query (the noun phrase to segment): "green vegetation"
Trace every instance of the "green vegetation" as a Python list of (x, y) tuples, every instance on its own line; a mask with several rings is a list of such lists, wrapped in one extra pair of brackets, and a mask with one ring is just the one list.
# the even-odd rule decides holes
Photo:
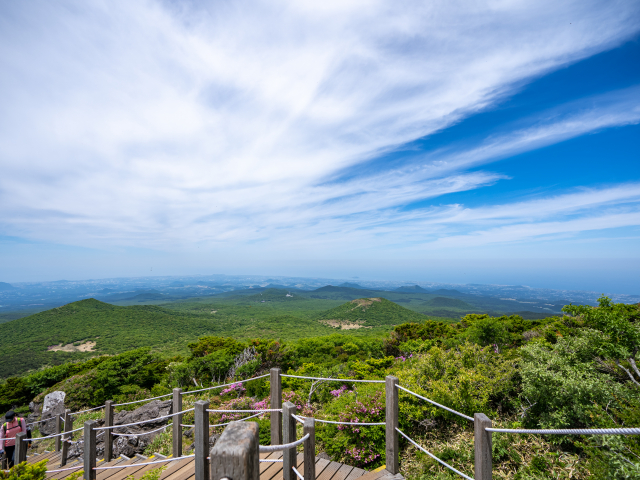
[(318, 316), (318, 319), (325, 320), (335, 320), (368, 326), (397, 325), (403, 323), (414, 321), (420, 322), (426, 320), (425, 316), (405, 308), (384, 298), (372, 297), (374, 298), (362, 298), (353, 300), (340, 306), (327, 311)]
[[(10, 378), (0, 385), (0, 407), (24, 412), (30, 400), (41, 401), (46, 393), (61, 389), (67, 393), (66, 404), (74, 410), (101, 405), (105, 400), (130, 401), (168, 393), (176, 386), (188, 391), (261, 375), (277, 365), (289, 374), (338, 378), (380, 379), (389, 374), (397, 376), (404, 387), (465, 414), (486, 413), (499, 428), (607, 428), (640, 426), (640, 373), (636, 365), (640, 342), (640, 306), (615, 304), (601, 297), (598, 307), (566, 305), (563, 316), (529, 320), (517, 315), (466, 314), (457, 324), (436, 321), (385, 299), (370, 297), (326, 307), (326, 299), (282, 297), (282, 290), (272, 289), (264, 301), (254, 295), (176, 303), (168, 307), (117, 307), (93, 301), (79, 302), (47, 317), (48, 311), (28, 318), (63, 329), (63, 319), (80, 329), (95, 311), (103, 323), (118, 326), (125, 316), (131, 322), (159, 315), (158, 327), (144, 341), (168, 332), (179, 338), (171, 348), (141, 348), (40, 369), (28, 375)], [(495, 478), (525, 479), (640, 479), (640, 439), (636, 436), (545, 436), (494, 433), (492, 440)], [(384, 418), (384, 385), (304, 380), (284, 377), (283, 398), (296, 404), (301, 414), (329, 420), (379, 422)], [(400, 428), (428, 450), (470, 476), (473, 472), (473, 426), (467, 421), (401, 391)], [(384, 464), (384, 427), (317, 426), (317, 448), (337, 460), (371, 470)], [(269, 382), (264, 379), (185, 396), (185, 408), (200, 398), (208, 398), (213, 407), (225, 409), (268, 408)], [(412, 480), (452, 478), (440, 465), (402, 440), (402, 473)], [(333, 320), (369, 328), (339, 331), (321, 322)], [(168, 453), (170, 436), (163, 434), (152, 444), (155, 450)], [(262, 443), (268, 443), (269, 415), (259, 416)], [(212, 423), (242, 418), (240, 414), (215, 414)], [(85, 336), (56, 337), (69, 344), (90, 338)], [(198, 334), (193, 325), (208, 325), (204, 334)], [(112, 341), (118, 340), (118, 332), (110, 332)], [(139, 333), (147, 330), (131, 325)]]

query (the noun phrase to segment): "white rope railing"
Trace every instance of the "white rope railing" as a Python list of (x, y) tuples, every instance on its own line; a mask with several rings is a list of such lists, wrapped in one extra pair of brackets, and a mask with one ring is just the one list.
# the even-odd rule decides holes
[(283, 459), (261, 459), (258, 461), (263, 462), (283, 462)]
[[(51, 435), (43, 437), (28, 438), (24, 438), (23, 441), (38, 441), (42, 440), (56, 437), (75, 432), (83, 429), (85, 427), (83, 426), (69, 431)], [(6, 440), (10, 440), (8, 439), (3, 439)], [(14, 438), (16, 437), (11, 437)]]
[(192, 411), (196, 408), (191, 408), (182, 411), (162, 416), (157, 417), (150, 419), (132, 423), (128, 424), (108, 426), (95, 428), (95, 430), (106, 430), (111, 429), (120, 428), (154, 422), (163, 419), (171, 417), (188, 412)]
[(70, 412), (70, 415), (77, 415), (82, 413), (86, 413), (92, 411), (104, 408), (106, 406), (104, 405), (96, 407), (89, 409), (87, 409), (82, 411), (74, 412)]
[(363, 426), (377, 426), (386, 425), (386, 422), (370, 422), (372, 423), (364, 422), (346, 422), (332, 421), (319, 419), (312, 417), (300, 417), (296, 415), (291, 415), (297, 420), (303, 424), (305, 418), (313, 418), (317, 422), (332, 424), (344, 425)]
[(133, 437), (142, 436), (157, 432), (161, 430), (163, 430), (173, 425), (174, 424), (168, 424), (166, 425), (161, 427), (157, 429), (151, 431), (139, 433), (121, 433), (113, 432), (112, 435), (117, 436), (128, 436)]
[(349, 382), (372, 383), (386, 383), (386, 380), (361, 380), (355, 379), (335, 378), (313, 377), (305, 376), (301, 376), (281, 374), (282, 377), (295, 378), (315, 380), (335, 381), (338, 382)]
[(398, 388), (408, 393), (428, 402), (432, 404), (448, 411), (468, 420), (474, 423), (474, 418), (473, 418), (449, 408), (429, 399), (420, 395), (397, 384), (396, 385)]
[(163, 395), (139, 400), (130, 402), (116, 404), (112, 404), (112, 407), (129, 405), (143, 402), (148, 401), (150, 401), (166, 397), (171, 396), (174, 394), (172, 393), (171, 393)]
[(400, 429), (396, 428), (394, 429), (420, 450), (425, 453), (438, 462), (456, 473), (464, 478), (468, 480), (474, 480), (474, 479), (466, 475), (435, 456), (422, 447), (406, 435), (400, 430)]
[(300, 439), (296, 441), (287, 444), (277, 445), (263, 446), (259, 446), (259, 453), (267, 453), (276, 451), (280, 451), (292, 448), (302, 444), (310, 436), (309, 432)]
[[(256, 417), (263, 414), (262, 412), (241, 419), (235, 420), (233, 420), (229, 422), (219, 424), (209, 425), (209, 428), (224, 426), (229, 424), (235, 421), (243, 421), (252, 418)], [(188, 427), (192, 428), (196, 425), (179, 424), (183, 427)]]
[(296, 468), (297, 467), (293, 466), (291, 468), (296, 474), (300, 480), (304, 480), (304, 478)]
[(486, 431), (493, 432), (509, 433), (530, 434), (547, 434), (570, 435), (640, 435), (640, 428), (624, 428), (602, 429), (514, 429), (492, 428), (485, 428)]
[(239, 380), (231, 383), (204, 388), (196, 390), (187, 391), (182, 393), (183, 395), (201, 392), (233, 385), (244, 383), (250, 381), (268, 377), (270, 376), (270, 374), (267, 374), (256, 377), (254, 377), (247, 379), (243, 380)]
[(280, 412), (283, 410), (281, 409), (252, 409), (236, 410), (214, 409), (208, 409), (205, 411), (212, 413), (241, 413), (258, 412), (262, 413), (275, 412)]
[(94, 467), (94, 470), (102, 470), (124, 468), (130, 468), (149, 465), (169, 462), (182, 460), (186, 458), (196, 457), (194, 453), (193, 455), (181, 456), (182, 457), (169, 458), (156, 461), (139, 463), (135, 463), (126, 465), (122, 465), (99, 467)]
[(78, 466), (61, 469), (52, 470), (48, 470), (44, 473), (55, 473), (73, 470), (82, 469), (83, 469), (83, 465), (76, 465)]

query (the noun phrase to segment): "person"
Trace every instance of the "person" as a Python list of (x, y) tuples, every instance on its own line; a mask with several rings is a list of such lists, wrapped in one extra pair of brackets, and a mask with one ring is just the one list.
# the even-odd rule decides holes
[(0, 430), (0, 455), (4, 450), (7, 459), (9, 468), (13, 467), (14, 463), (15, 449), (15, 437), (18, 433), (27, 431), (25, 419), (17, 417), (14, 411), (10, 409), (5, 416), (6, 421)]

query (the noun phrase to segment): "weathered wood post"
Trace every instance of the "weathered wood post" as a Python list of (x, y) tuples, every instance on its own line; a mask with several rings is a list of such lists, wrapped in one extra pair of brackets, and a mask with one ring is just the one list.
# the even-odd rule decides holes
[[(55, 434), (58, 435), (62, 432), (62, 418), (59, 414), (55, 418)], [(57, 436), (54, 440), (54, 450), (58, 453), (61, 449), (61, 436)]]
[[(62, 451), (61, 456), (60, 467), (66, 466), (69, 447), (69, 439), (70, 441), (73, 434), (69, 433), (62, 436), (63, 438)], [(73, 417), (69, 409), (66, 409), (64, 419), (64, 432), (70, 432), (73, 428)]]
[[(173, 415), (172, 440), (172, 453), (173, 457), (178, 457), (182, 456), (182, 429), (181, 425), (183, 420), (183, 414)], [(182, 412), (182, 388), (173, 388), (173, 413)]]
[(236, 480), (259, 480), (259, 427), (257, 422), (232, 422), (225, 429), (210, 452), (211, 473), (210, 480), (220, 480), (224, 478)]
[(97, 423), (95, 420), (89, 420), (84, 423), (84, 477), (83, 475), (84, 480), (96, 480), (96, 458), (97, 454), (96, 449), (96, 432), (95, 427)]
[(475, 465), (474, 476), (475, 480), (492, 480), (492, 436), (491, 432), (486, 431), (486, 428), (490, 428), (492, 424), (491, 420), (483, 413), (475, 413), (474, 418), (474, 437)]
[[(282, 407), (281, 368), (271, 368), (270, 373), (270, 401), (272, 409), (281, 409)], [(271, 445), (279, 445), (283, 443), (282, 436), (282, 412), (270, 412), (271, 424)]]
[(195, 480), (209, 480), (209, 462), (207, 458), (209, 454), (209, 413), (207, 410), (209, 407), (209, 401), (200, 400), (195, 403), (195, 432), (194, 436), (195, 448)]
[(398, 428), (399, 407), (398, 390), (397, 386), (398, 382), (398, 378), (390, 375), (386, 377), (386, 389), (385, 387), (386, 398), (386, 470), (395, 475), (399, 472), (399, 435), (396, 429)]
[(27, 449), (28, 445), (26, 441), (24, 441), (26, 438), (26, 432), (21, 432), (17, 434), (16, 433), (15, 438), (14, 465), (17, 465), (21, 463), (26, 461), (27, 457)]
[[(107, 462), (111, 461), (113, 458), (113, 444), (112, 429), (103, 430), (104, 434), (104, 461)], [(113, 401), (107, 400), (105, 403), (105, 419), (104, 426), (107, 427), (113, 426)]]
[(303, 475), (305, 480), (315, 480), (316, 476), (315, 465), (315, 418), (305, 418), (303, 426), (303, 435), (309, 434), (309, 438), (304, 443), (304, 473)]
[[(283, 409), (282, 415), (283, 425), (283, 444), (287, 444), (296, 441), (296, 421), (291, 414), (296, 414), (297, 412), (296, 406), (290, 402), (285, 402), (282, 407)], [(295, 448), (290, 448), (283, 451), (283, 480), (297, 480), (297, 477), (291, 467), (297, 467), (297, 454)]]

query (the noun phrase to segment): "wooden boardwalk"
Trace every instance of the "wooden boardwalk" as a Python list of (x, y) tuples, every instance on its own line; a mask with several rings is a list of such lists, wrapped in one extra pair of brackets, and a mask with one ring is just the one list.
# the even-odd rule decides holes
[[(97, 470), (96, 480), (122, 480), (131, 475), (137, 480), (151, 470), (166, 467), (158, 480), (188, 480), (195, 479), (194, 456), (180, 460), (161, 464), (145, 465), (119, 469)], [(403, 480), (402, 475), (393, 475), (384, 469), (369, 471), (316, 457), (316, 480)], [(48, 458), (47, 470), (76, 467), (72, 470), (47, 474), (47, 479), (64, 479), (70, 475), (83, 469), (82, 459), (70, 463), (63, 467), (59, 467), (61, 454), (57, 452), (49, 452), (42, 454), (31, 455), (27, 459), (27, 463), (34, 463)], [(283, 462), (260, 462), (260, 480), (282, 480)], [(124, 465), (133, 465), (158, 460), (165, 457), (153, 457), (145, 458), (140, 456), (128, 460), (121, 457), (110, 462), (98, 461), (96, 467)], [(278, 459), (282, 457), (282, 451), (268, 454), (260, 454), (260, 459)], [(304, 472), (303, 454), (299, 452), (297, 470)]]

